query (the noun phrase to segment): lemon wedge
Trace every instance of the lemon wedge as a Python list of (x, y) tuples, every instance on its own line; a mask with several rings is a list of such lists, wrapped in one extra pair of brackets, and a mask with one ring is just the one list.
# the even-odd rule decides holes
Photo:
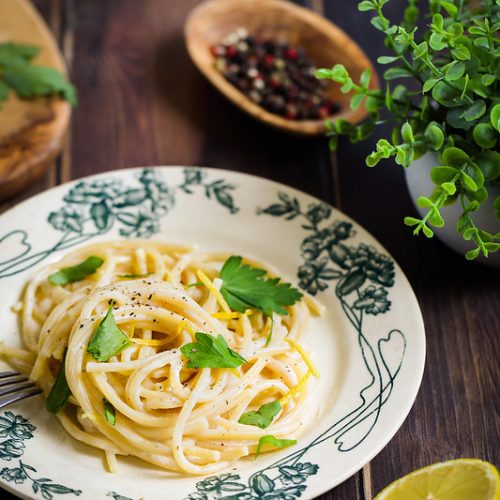
[(419, 469), (397, 480), (388, 486), (376, 496), (374, 500), (500, 500), (500, 476), (496, 467), (489, 463), (481, 460), (463, 458), (435, 464)]

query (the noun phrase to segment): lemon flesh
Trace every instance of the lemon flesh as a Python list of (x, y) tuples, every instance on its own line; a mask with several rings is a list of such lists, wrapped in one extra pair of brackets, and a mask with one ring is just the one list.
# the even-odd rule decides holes
[(475, 459), (458, 459), (434, 464), (415, 471), (395, 481), (376, 496), (374, 500), (500, 500), (500, 478), (498, 470), (490, 463)]

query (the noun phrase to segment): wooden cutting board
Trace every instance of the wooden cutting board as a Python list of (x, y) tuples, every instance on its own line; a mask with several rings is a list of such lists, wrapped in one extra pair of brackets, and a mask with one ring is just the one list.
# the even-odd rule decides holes
[[(42, 98), (24, 100), (17, 98), (14, 92), (10, 92), (9, 98), (0, 105), (0, 201), (10, 197), (34, 182), (51, 166), (55, 156), (59, 153), (70, 116), (70, 105), (58, 97)], [(40, 52), (33, 60), (34, 64), (52, 67), (66, 73), (66, 69), (63, 58), (52, 35), (44, 21), (28, 0), (0, 0), (0, 42), (11, 42), (35, 45), (40, 48)]]

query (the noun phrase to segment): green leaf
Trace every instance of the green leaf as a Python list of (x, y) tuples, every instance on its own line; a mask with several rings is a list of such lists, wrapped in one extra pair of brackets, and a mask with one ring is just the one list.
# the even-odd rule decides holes
[(452, 167), (446, 166), (435, 166), (431, 171), (431, 179), (435, 184), (440, 185), (446, 182), (449, 182), (453, 180), (457, 173), (460, 173), (460, 170)]
[(451, 89), (449, 85), (442, 81), (440, 81), (433, 87), (432, 92), (432, 97), (440, 104), (446, 107), (451, 105), (455, 105), (455, 99), (459, 97), (459, 90), (452, 88)]
[(458, 11), (457, 7), (451, 2), (442, 0), (440, 2), (441, 7), (445, 9), (449, 16), (453, 17), (457, 15)]
[(371, 10), (375, 10), (375, 8), (372, 1), (368, 0), (362, 0), (358, 5), (358, 10), (362, 12), (368, 11)]
[(201, 332), (195, 332), (196, 342), (183, 345), (180, 350), (188, 360), (187, 368), (235, 368), (247, 362), (242, 356), (229, 348), (223, 336), (219, 334), (217, 337)]
[(340, 90), (341, 90), (342, 93), (346, 93), (350, 92), (353, 88), (354, 87), (354, 83), (351, 78), (348, 78), (346, 82), (342, 85)]
[(38, 54), (40, 49), (35, 46), (23, 45), (9, 42), (0, 43), (0, 66), (7, 66), (15, 64), (24, 64), (29, 62), (34, 56)]
[(496, 78), (494, 75), (488, 74), (483, 74), (481, 77), (481, 83), (486, 87), (490, 86), (491, 85), (495, 82)]
[(427, 238), (432, 238), (434, 234), (434, 233), (429, 227), (424, 224), (421, 226), (424, 234)]
[(103, 399), (104, 415), (106, 420), (110, 425), (114, 426), (116, 423), (116, 416), (115, 409), (111, 403), (106, 399)]
[(473, 104), (464, 111), (461, 116), (463, 118), (467, 121), (473, 121), (481, 117), (485, 113), (486, 109), (486, 103), (482, 100), (476, 100)]
[(413, 132), (412, 128), (409, 122), (405, 122), (402, 127), (401, 132), (402, 137), (405, 142), (410, 144), (413, 143), (414, 139)]
[(380, 64), (384, 64), (383, 65), (392, 63), (400, 59), (400, 56), (381, 56), (377, 58), (377, 62)]
[(444, 143), (444, 134), (442, 130), (436, 122), (430, 122), (425, 131), (424, 132), (424, 136), (434, 150), (440, 150)]
[(66, 350), (65, 351), (61, 363), (60, 369), (57, 378), (48, 395), (46, 402), (46, 407), (48, 411), (56, 415), (60, 409), (64, 408), (65, 405), (71, 394), (71, 392), (66, 379), (65, 372)]
[(98, 268), (102, 265), (104, 261), (102, 258), (95, 256), (90, 256), (81, 263), (74, 266), (63, 268), (56, 272), (49, 275), (48, 280), (54, 285), (64, 285), (82, 280), (86, 277), (95, 273)]
[(371, 78), (371, 73), (370, 69), (365, 69), (362, 73), (360, 77), (360, 82), (363, 87), (368, 88)]
[(479, 186), (476, 183), (469, 175), (464, 172), (462, 172), (461, 177), (463, 185), (469, 190), (474, 192), (478, 190)]
[(348, 72), (344, 65), (340, 64), (337, 64), (332, 68), (330, 78), (340, 83), (345, 83), (350, 77)]
[(324, 68), (320, 68), (315, 71), (315, 77), (318, 79), (331, 79), (332, 77), (332, 70)]
[(267, 316), (272, 316), (273, 311), (279, 314), (288, 314), (284, 306), (289, 306), (301, 299), (302, 293), (287, 283), (281, 282), (279, 278), (264, 279), (265, 270), (242, 264), (242, 257), (231, 255), (225, 263), (220, 274), (222, 285), (220, 289), (222, 295), (232, 309), (242, 312), (249, 308), (260, 310)]
[(479, 255), (480, 249), (479, 247), (469, 251), (465, 254), (465, 258), (468, 260), (474, 260)]
[(446, 148), (443, 152), (441, 156), (442, 161), (445, 165), (452, 166), (458, 168), (462, 167), (463, 164), (469, 159), (469, 155), (462, 150), (456, 147), (449, 147), (451, 148)]
[(445, 190), (447, 194), (452, 196), (453, 195), (456, 193), (456, 186), (454, 183), (450, 182), (443, 182), (445, 183), (441, 184), (441, 188)]
[(435, 27), (439, 29), (443, 29), (444, 21), (443, 17), (441, 14), (437, 13), (433, 15), (432, 19), (432, 23)]
[(102, 361), (106, 361), (113, 356), (117, 354), (131, 344), (130, 339), (118, 327), (115, 321), (113, 313), (112, 314), (113, 305), (110, 305), (104, 319), (100, 322), (87, 347), (87, 351), (97, 360)]
[(57, 94), (61, 94), (71, 105), (76, 106), (76, 90), (66, 79), (63, 74), (53, 68), (23, 64), (8, 65), (3, 72), (3, 77), (6, 83), (14, 89), (21, 98), (30, 98)]
[(432, 78), (425, 81), (422, 88), (422, 92), (425, 93), (431, 90), (440, 80), (438, 79), (432, 79)]
[(429, 217), (429, 222), (434, 226), (439, 228), (444, 226), (444, 220), (438, 210), (434, 210)]
[(407, 216), (407, 217), (404, 218), (404, 224), (408, 226), (414, 226), (420, 223), (422, 221), (419, 219), (415, 219), (417, 218)]
[(465, 63), (461, 62), (458, 62), (458, 63), (451, 65), (445, 74), (445, 79), (448, 81), (453, 81), (457, 80), (462, 77), (465, 71)]
[(473, 137), (475, 141), (481, 148), (488, 149), (493, 148), (497, 142), (497, 138), (498, 134), (495, 130), (490, 124), (486, 123), (478, 123), (474, 128), (473, 133)]
[(496, 104), (492, 109), (490, 113), (490, 120), (492, 125), (496, 130), (500, 132), (500, 104)]
[(279, 401), (276, 401), (262, 405), (257, 411), (251, 411), (243, 413), (239, 419), (238, 422), (242, 424), (249, 425), (257, 426), (263, 429), (267, 428), (271, 424), (274, 417), (281, 411), (282, 407)]
[(297, 442), (296, 440), (286, 439), (279, 439), (272, 435), (265, 435), (260, 438), (257, 447), (256, 451), (255, 458), (261, 453), (262, 448), (266, 445), (270, 445), (276, 448), (281, 448), (290, 446), (296, 444)]
[(355, 110), (356, 109), (360, 106), (364, 98), (364, 95), (362, 94), (356, 94), (351, 97), (350, 105), (351, 109)]
[(471, 56), (469, 49), (464, 45), (460, 44), (455, 46), (455, 48), (451, 50), (452, 55), (457, 59), (462, 60), (468, 60), (472, 57)]
[(420, 196), (417, 200), (418, 207), (419, 206), (423, 208), (433, 208), (434, 206), (434, 202), (430, 199), (429, 198), (424, 196)]
[(500, 177), (500, 153), (493, 151), (484, 151), (474, 156), (474, 161), (479, 167), (483, 173), (485, 178), (489, 182), (493, 182)]
[(424, 41), (417, 45), (417, 46), (414, 51), (414, 56), (417, 60), (418, 59), (425, 57), (428, 53), (428, 46), (427, 42)]
[(411, 72), (404, 68), (397, 67), (393, 68), (390, 68), (384, 72), (384, 79), (387, 80), (393, 80), (398, 78), (402, 78), (409, 77), (413, 76)]
[(384, 32), (386, 28), (386, 27), (381, 18), (379, 17), (373, 17), (370, 21), (371, 24), (378, 30)]

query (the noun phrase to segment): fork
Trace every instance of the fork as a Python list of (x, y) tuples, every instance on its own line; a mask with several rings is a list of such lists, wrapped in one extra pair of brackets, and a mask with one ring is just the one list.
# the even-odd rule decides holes
[(15, 371), (9, 371), (5, 372), (0, 372), (0, 409), (15, 402), (41, 393), (43, 391), (39, 387), (25, 376)]

